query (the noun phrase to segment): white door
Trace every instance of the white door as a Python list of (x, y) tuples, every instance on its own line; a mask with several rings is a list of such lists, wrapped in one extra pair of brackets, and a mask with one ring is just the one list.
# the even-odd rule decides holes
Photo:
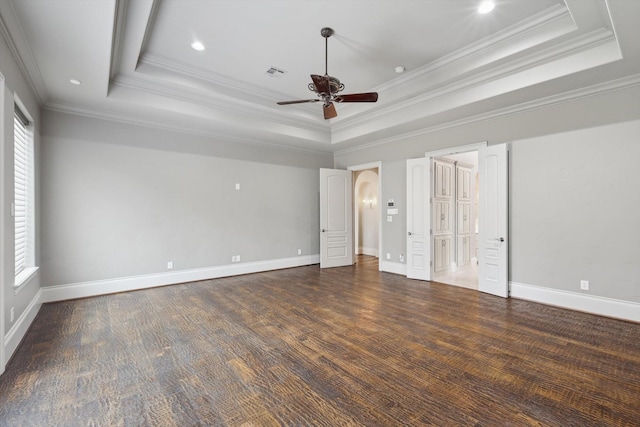
[(503, 297), (508, 297), (508, 152), (506, 143), (480, 149), (478, 153), (479, 167), (479, 184), (480, 188), (479, 203), (479, 230), (478, 253), (479, 264), (478, 277), (478, 287), (480, 291)]
[(344, 266), (353, 264), (353, 255), (354, 251), (353, 244), (352, 187), (352, 172), (344, 170), (320, 169), (320, 249), (321, 253), (320, 268)]
[(407, 231), (407, 277), (412, 279), (431, 280), (430, 228), (430, 171), (428, 158), (408, 159), (406, 166), (407, 181), (407, 211), (406, 215)]

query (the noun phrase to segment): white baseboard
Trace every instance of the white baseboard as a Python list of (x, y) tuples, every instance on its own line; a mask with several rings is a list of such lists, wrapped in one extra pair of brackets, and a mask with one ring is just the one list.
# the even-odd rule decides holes
[(320, 263), (320, 256), (317, 254), (305, 256), (236, 264), (155, 274), (128, 277), (95, 281), (43, 287), (41, 289), (41, 303), (60, 301), (142, 289), (203, 280), (240, 275), (315, 264)]
[(360, 254), (377, 257), (379, 256), (379, 252), (377, 248), (360, 247), (358, 253)]
[(41, 298), (42, 288), (36, 294), (5, 336), (5, 350), (6, 362), (10, 359), (25, 335), (28, 329), (38, 313), (41, 307)]
[(620, 300), (574, 292), (554, 289), (513, 282), (510, 282), (510, 296), (514, 298), (518, 298), (574, 310), (615, 318), (636, 322), (640, 322), (640, 303)]
[(392, 273), (405, 276), (407, 275), (407, 265), (405, 264), (395, 262), (379, 260), (379, 264), (380, 268), (378, 269), (381, 271)]

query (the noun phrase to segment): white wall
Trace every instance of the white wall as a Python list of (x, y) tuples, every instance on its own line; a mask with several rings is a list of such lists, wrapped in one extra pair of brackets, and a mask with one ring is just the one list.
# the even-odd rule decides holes
[[(166, 262), (173, 261), (175, 270), (200, 269), (231, 264), (232, 256), (239, 255), (242, 263), (297, 257), (300, 248), (303, 255), (317, 255), (319, 251), (319, 179), (318, 168), (332, 166), (332, 156), (307, 153), (292, 153), (258, 146), (244, 147), (210, 139), (46, 111), (43, 129), (42, 204), (45, 215), (42, 222), (43, 286), (64, 285), (168, 272)], [(263, 162), (235, 159), (240, 156), (261, 158)]]

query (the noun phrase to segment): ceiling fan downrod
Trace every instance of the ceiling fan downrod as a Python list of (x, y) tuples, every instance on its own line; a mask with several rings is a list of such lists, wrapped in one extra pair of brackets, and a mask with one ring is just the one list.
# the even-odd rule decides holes
[(328, 27), (325, 27), (321, 29), (321, 34), (325, 39), (325, 76), (329, 76), (328, 73), (328, 38), (332, 36), (334, 34), (334, 30)]

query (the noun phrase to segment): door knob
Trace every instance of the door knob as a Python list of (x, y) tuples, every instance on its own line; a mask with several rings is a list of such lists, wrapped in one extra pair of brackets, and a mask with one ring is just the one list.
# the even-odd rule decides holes
[(321, 232), (323, 232), (323, 233), (327, 231), (328, 230), (322, 229), (321, 228)]
[(500, 242), (504, 242), (506, 240), (502, 237), (494, 239), (498, 241)]
[(411, 236), (412, 234), (412, 232), (408, 232), (408, 236)]

